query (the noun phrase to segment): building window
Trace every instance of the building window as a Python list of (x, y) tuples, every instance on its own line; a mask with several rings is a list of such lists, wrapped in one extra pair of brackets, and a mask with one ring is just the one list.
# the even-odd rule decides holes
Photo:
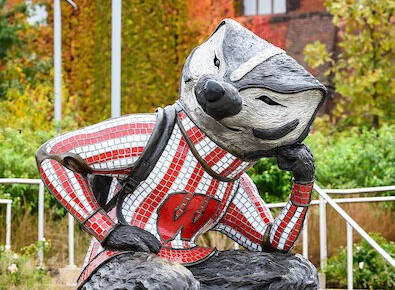
[(243, 15), (248, 16), (254, 15), (277, 14), (282, 14), (286, 13), (286, 0), (243, 0)]

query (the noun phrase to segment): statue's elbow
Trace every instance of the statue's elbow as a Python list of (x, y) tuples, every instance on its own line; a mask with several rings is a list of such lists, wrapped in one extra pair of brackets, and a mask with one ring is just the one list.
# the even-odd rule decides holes
[(39, 147), (35, 154), (36, 163), (38, 168), (42, 167), (41, 166), (42, 161), (48, 157), (48, 155), (46, 151), (47, 146), (47, 143), (45, 143)]

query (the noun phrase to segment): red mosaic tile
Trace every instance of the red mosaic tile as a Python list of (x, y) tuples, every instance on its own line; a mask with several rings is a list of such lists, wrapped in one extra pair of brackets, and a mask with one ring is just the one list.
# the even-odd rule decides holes
[(76, 135), (72, 135), (67, 139), (60, 142), (54, 145), (50, 153), (52, 154), (61, 153), (67, 152), (77, 147), (89, 145), (101, 142), (110, 140), (115, 137), (110, 133), (119, 132), (118, 136), (121, 137), (133, 135), (143, 134), (141, 126), (144, 125), (144, 129), (146, 134), (150, 134), (155, 124), (153, 123), (149, 123), (147, 124), (133, 124), (116, 126), (114, 127), (105, 129), (92, 133), (89, 138), (82, 138), (85, 136), (75, 132)]
[(111, 258), (115, 256), (120, 254), (120, 252), (112, 251), (104, 251), (100, 253), (82, 270), (82, 271), (77, 281), (77, 289), (82, 286), (85, 281), (90, 277), (99, 266)]
[(263, 240), (263, 235), (255, 230), (246, 218), (234, 204), (231, 204), (227, 211), (225, 216), (222, 218), (221, 223), (226, 225), (235, 230), (246, 238), (253, 242), (257, 244), (261, 244)]
[(311, 193), (313, 188), (313, 184), (294, 184), (291, 192), (290, 199), (294, 204), (302, 206), (307, 206), (310, 204), (311, 200)]
[(113, 228), (115, 225), (114, 223), (103, 210), (99, 210), (87, 220), (86, 220), (84, 225), (96, 238), (98, 240), (101, 242)]
[(209, 257), (214, 254), (216, 250), (212, 248), (208, 248), (198, 246), (188, 249), (173, 249), (162, 247), (158, 255), (163, 258), (185, 265), (191, 265), (196, 263), (196, 261), (201, 261)]

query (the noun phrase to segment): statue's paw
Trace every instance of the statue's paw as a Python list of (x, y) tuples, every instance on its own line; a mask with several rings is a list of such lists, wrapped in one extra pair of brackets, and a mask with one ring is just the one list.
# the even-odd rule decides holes
[(140, 228), (135, 226), (123, 225), (118, 225), (105, 239), (102, 244), (103, 247), (109, 250), (124, 251), (149, 252), (157, 254), (161, 248), (161, 244), (155, 236), (148, 232)]
[(310, 149), (307, 145), (300, 143), (278, 149), (276, 157), (279, 168), (292, 172), (295, 182), (312, 182), (314, 179), (314, 174), (315, 170), (314, 159), (313, 155)]

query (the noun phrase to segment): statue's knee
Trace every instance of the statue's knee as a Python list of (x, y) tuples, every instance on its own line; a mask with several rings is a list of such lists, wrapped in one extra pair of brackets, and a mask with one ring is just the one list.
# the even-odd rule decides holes
[(189, 270), (181, 265), (159, 257), (153, 254), (143, 253), (125, 253), (125, 254), (115, 257), (100, 267), (83, 286), (81, 289), (87, 290), (102, 289), (156, 289), (195, 290), (200, 289), (200, 284)]

